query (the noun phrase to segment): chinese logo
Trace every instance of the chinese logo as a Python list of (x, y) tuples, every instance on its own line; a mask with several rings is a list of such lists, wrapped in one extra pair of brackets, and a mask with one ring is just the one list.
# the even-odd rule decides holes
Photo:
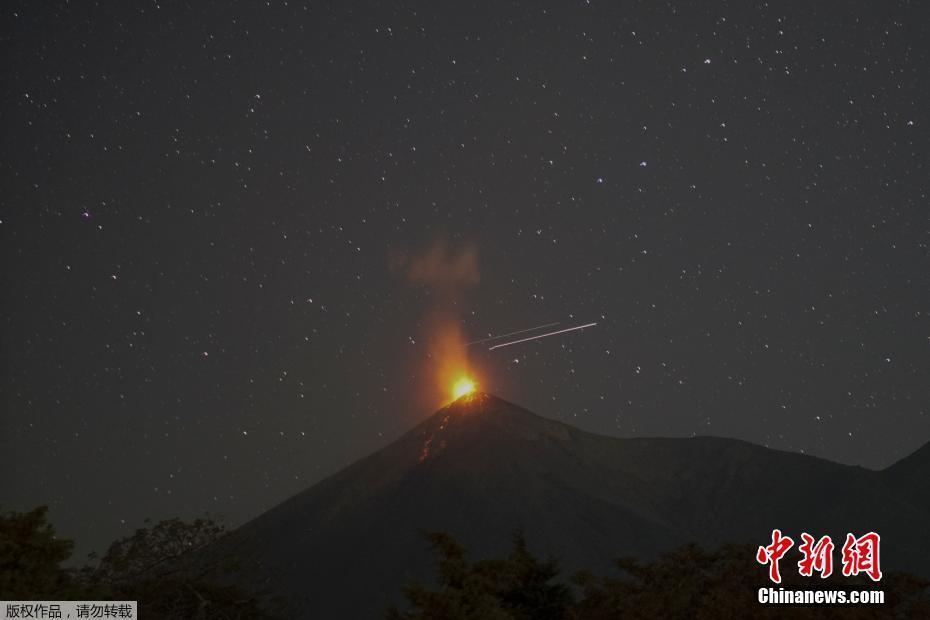
[[(873, 531), (857, 538), (853, 533), (848, 533), (841, 550), (842, 575), (848, 577), (864, 574), (877, 583), (882, 577), (879, 554), (880, 536)], [(807, 533), (802, 533), (798, 550), (802, 556), (797, 565), (801, 576), (811, 577), (816, 571), (822, 578), (826, 578), (833, 574), (833, 558), (834, 544), (830, 536), (824, 536), (818, 539)], [(770, 580), (775, 583), (781, 583), (780, 561), (794, 545), (794, 540), (777, 529), (773, 530), (770, 545), (758, 547), (756, 561), (763, 565), (768, 565)]]

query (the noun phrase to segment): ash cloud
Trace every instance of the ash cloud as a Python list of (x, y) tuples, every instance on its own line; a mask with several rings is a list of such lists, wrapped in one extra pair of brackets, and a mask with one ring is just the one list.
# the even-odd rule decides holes
[(479, 283), (480, 277), (477, 246), (472, 243), (453, 243), (444, 238), (438, 238), (430, 244), (417, 250), (398, 252), (390, 256), (389, 266), (392, 274), (412, 286), (422, 286), (430, 289), (429, 301), (424, 309), (423, 338), (425, 343), (424, 374), (433, 378), (429, 385), (423, 384), (424, 406), (431, 409), (448, 403), (449, 388), (457, 378), (474, 375), (469, 366), (467, 346), (459, 316), (458, 302), (466, 291)]
[(423, 285), (443, 292), (450, 293), (476, 285), (480, 280), (477, 246), (467, 243), (456, 246), (451, 244), (444, 239), (438, 239), (424, 249), (416, 252), (407, 252), (396, 254), (392, 260), (392, 271), (403, 276), (411, 285)]

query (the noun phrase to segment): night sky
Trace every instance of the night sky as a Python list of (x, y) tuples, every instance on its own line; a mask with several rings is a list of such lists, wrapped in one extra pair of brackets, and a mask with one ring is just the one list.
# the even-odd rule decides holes
[(457, 325), (466, 341), (558, 321), (560, 328), (595, 321), (596, 327), (491, 351), (479, 344), (467, 348), (480, 387), (539, 413), (595, 432), (624, 437), (718, 435), (873, 468), (886, 466), (930, 440), (930, 113), (930, 20), (920, 2), (487, 2), (268, 2), (3, 3), (0, 204), (2, 271), (0, 406), (0, 508), (22, 510), (49, 503), (53, 523), (85, 553), (141, 526), (142, 519), (217, 513), (234, 526), (396, 438), (444, 404), (435, 384), (437, 325)]

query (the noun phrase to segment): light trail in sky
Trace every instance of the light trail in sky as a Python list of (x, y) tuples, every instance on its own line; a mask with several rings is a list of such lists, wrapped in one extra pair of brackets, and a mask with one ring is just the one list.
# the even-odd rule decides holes
[(559, 322), (553, 322), (534, 327), (515, 331), (504, 334), (489, 337), (469, 342), (464, 346), (470, 346), (474, 344), (478, 344), (511, 336), (536, 330), (554, 326), (559, 324)]
[(537, 335), (509, 342), (499, 344), (489, 347), (488, 351), (537, 339), (569, 332), (582, 329), (589, 327), (596, 326), (597, 322), (593, 322), (582, 325)]

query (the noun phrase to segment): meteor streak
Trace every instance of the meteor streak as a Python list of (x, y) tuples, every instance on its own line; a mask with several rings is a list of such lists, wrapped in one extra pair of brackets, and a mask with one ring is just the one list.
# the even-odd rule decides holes
[(532, 336), (517, 340), (503, 343), (492, 346), (487, 350), (492, 350), (503, 347), (546, 337), (573, 331), (597, 325), (596, 322), (586, 324), (582, 325), (551, 332), (538, 335)]
[(497, 340), (503, 338), (523, 333), (554, 326), (559, 324), (559, 322), (553, 322), (530, 328), (515, 331), (468, 342), (465, 346), (469, 346), (493, 340)]

